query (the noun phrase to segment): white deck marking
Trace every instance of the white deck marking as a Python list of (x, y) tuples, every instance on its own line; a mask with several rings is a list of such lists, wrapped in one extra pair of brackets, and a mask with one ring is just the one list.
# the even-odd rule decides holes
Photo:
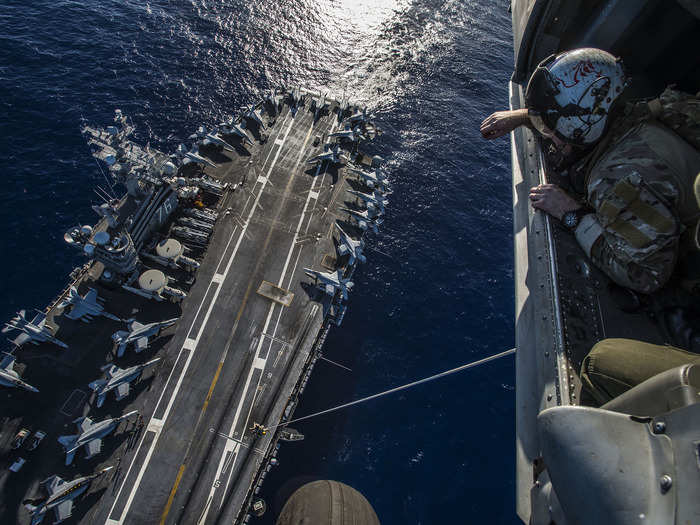
[[(223, 467), (229, 453), (236, 455), (231, 462), (231, 469), (222, 495), (226, 494), (233, 475), (235, 462), (238, 457), (239, 443), (227, 440), (224, 447), (210, 491), (205, 508), (201, 515), (197, 525), (204, 524), (213, 500), (213, 496), (220, 485), (220, 477), (223, 471)], [(321, 165), (320, 163), (312, 180), (312, 184), (293, 237), (278, 284), (281, 288), (292, 255), (295, 248), (308, 206), (317, 180)], [(233, 436), (250, 384), (253, 372), (256, 368), (264, 370), (270, 351), (265, 359), (256, 357), (249, 371), (244, 388), (237, 407), (228, 435)], [(273, 312), (277, 305), (273, 302), (270, 307), (262, 332), (263, 334), (267, 333)], [(296, 170), (313, 127), (313, 122), (302, 147), (294, 169)], [(254, 355), (259, 356), (265, 337), (261, 337)], [(255, 388), (258, 389), (263, 374), (260, 374)], [(336, 125), (335, 120), (330, 130), (331, 134)], [(314, 316), (317, 308), (314, 304), (313, 314)], [(219, 505), (219, 510), (223, 504), (223, 499)], [(253, 410), (252, 409), (252, 403), (248, 413)], [(273, 337), (277, 329), (276, 325)], [(248, 419), (246, 419), (246, 428)]]
[[(118, 520), (114, 520), (109, 517), (119, 501), (124, 485), (134, 464), (146, 434), (142, 437), (136, 450), (133, 455), (132, 460), (109, 512), (105, 525), (121, 525), (129, 511), (132, 503), (161, 433), (162, 426), (168, 417), (190, 364), (192, 356), (210, 316), (213, 307), (217, 299), (222, 286), (217, 286), (204, 319), (195, 339), (194, 347), (190, 350), (184, 346), (193, 346), (187, 339), (183, 345), (174, 364), (178, 362), (184, 351), (188, 350), (188, 356), (162, 418), (158, 420), (162, 423), (154, 430), (155, 434), (143, 463), (120, 516)], [(233, 252), (230, 257), (223, 275), (225, 280), (231, 267), (251, 219), (256, 209), (265, 187), (263, 183), (241, 231)], [(156, 410), (160, 404), (172, 377), (175, 367), (174, 365), (155, 406)], [(270, 166), (265, 180), (267, 181), (279, 157), (282, 147), (280, 146)], [(198, 317), (200, 311), (204, 303), (204, 298), (199, 306), (189, 330), (191, 330)], [(295, 120), (291, 120), (282, 140), (283, 146)], [(217, 268), (221, 265), (228, 249), (223, 252)], [(235, 228), (229, 240), (229, 245), (235, 233)], [(151, 421), (157, 419), (152, 416)]]
[(184, 341), (183, 347), (184, 349), (189, 350), (194, 350), (196, 347), (197, 342), (196, 339), (188, 338)]
[(223, 282), (225, 276), (223, 275), (225, 274), (218, 273), (214, 275), (212, 279), (212, 282), (219, 284)]

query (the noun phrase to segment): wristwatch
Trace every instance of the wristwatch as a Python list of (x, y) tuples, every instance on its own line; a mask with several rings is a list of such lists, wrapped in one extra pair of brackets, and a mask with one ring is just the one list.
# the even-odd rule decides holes
[(589, 214), (593, 212), (593, 210), (589, 208), (584, 206), (575, 210), (569, 211), (564, 214), (561, 221), (570, 231), (574, 231), (584, 216)]

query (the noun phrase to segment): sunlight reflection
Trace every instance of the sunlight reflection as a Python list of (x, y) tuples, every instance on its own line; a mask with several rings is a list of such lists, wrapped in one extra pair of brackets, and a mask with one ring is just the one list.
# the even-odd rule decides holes
[(373, 29), (393, 14), (401, 2), (394, 0), (342, 0), (338, 2), (331, 2), (331, 8), (335, 9), (339, 18), (347, 20), (352, 25), (360, 28), (364, 27), (369, 29)]

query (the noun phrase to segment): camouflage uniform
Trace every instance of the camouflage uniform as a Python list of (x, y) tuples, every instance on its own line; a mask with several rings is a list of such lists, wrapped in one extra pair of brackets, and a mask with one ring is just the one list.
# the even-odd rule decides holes
[[(700, 170), (700, 113), (700, 101), (691, 97), (690, 111), (687, 95), (667, 89), (662, 96), (654, 101), (629, 105), (623, 117), (617, 119), (606, 136), (591, 153), (574, 167), (574, 173), (584, 177), (588, 203), (596, 212), (583, 217), (575, 232), (577, 240), (596, 265), (618, 284), (645, 293), (651, 293), (665, 284), (673, 272), (677, 256), (680, 236), (686, 227), (693, 227), (697, 222), (700, 211), (693, 195), (693, 183)], [(686, 133), (699, 139), (694, 147), (688, 143)], [(680, 104), (686, 113), (678, 113)]]

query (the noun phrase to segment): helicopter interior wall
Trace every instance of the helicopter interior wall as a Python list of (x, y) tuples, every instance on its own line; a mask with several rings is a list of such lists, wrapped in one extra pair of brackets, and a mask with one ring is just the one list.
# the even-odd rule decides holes
[[(654, 97), (670, 84), (675, 84), (680, 89), (695, 94), (700, 88), (700, 55), (696, 51), (700, 46), (700, 2), (692, 0), (551, 0), (529, 41), (521, 49), (529, 49), (527, 66), (520, 76), (522, 80), (529, 78), (529, 74), (541, 60), (553, 53), (580, 47), (599, 47), (623, 58), (625, 65), (633, 80), (628, 90), (630, 97)], [(519, 65), (524, 68), (524, 60), (519, 60)]]
[[(694, 51), (700, 48), (700, 17), (700, 2), (694, 1), (697, 9), (681, 6), (694, 3), (690, 0), (541, 0), (533, 2), (514, 2), (514, 39), (519, 43), (513, 80), (524, 90), (531, 71), (543, 58), (563, 50), (586, 46), (602, 47), (622, 57), (632, 79), (627, 95), (632, 98), (657, 96), (667, 85), (675, 84), (680, 88), (693, 93), (700, 89), (700, 55)], [(663, 318), (650, 323), (648, 304), (640, 304), (640, 299), (615, 286), (585, 258), (573, 237), (555, 222), (551, 232), (559, 294), (558, 310), (561, 315), (564, 349), (569, 367), (567, 373), (573, 395), (567, 401), (574, 404), (592, 401), (581, 397), (581, 386), (578, 376), (583, 359), (597, 341), (607, 337), (638, 339), (656, 344), (671, 342), (677, 345)], [(529, 187), (538, 184), (537, 167), (525, 154), (522, 167)], [(568, 187), (567, 179), (548, 171), (548, 181)], [(530, 273), (535, 274), (538, 261), (530, 260)], [(511, 107), (522, 107), (523, 101), (512, 100)], [(519, 152), (525, 143), (516, 140), (515, 151)], [(529, 212), (516, 207), (515, 212), (527, 217)], [(523, 20), (527, 13), (540, 19)], [(658, 311), (658, 317), (665, 317), (665, 311)]]

